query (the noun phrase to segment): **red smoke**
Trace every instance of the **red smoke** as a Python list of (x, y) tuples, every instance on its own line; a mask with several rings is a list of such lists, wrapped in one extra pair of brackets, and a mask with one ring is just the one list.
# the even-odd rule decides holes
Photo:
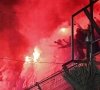
[[(1, 68), (2, 80), (0, 84), (0, 89), (3, 90), (11, 90), (15, 88), (18, 90), (22, 90), (22, 86), (24, 82), (25, 86), (26, 87), (27, 87), (33, 84), (37, 81), (38, 81), (62, 68), (60, 64), (54, 64), (57, 63), (64, 63), (69, 60), (70, 60), (71, 56), (70, 52), (70, 48), (66, 49), (58, 49), (59, 46), (54, 43), (56, 40), (65, 38), (66, 40), (70, 34), (71, 30), (70, 29), (70, 16), (81, 8), (85, 6), (89, 3), (89, 0), (1, 0), (0, 3), (0, 50), (1, 48), (0, 53), (1, 62), (0, 66)], [(35, 63), (26, 64), (22, 61), (26, 60), (24, 59), (27, 55), (30, 56), (32, 55), (35, 46), (38, 46), (42, 52), (40, 57), (38, 61), (41, 62), (55, 62), (53, 63)], [(86, 19), (86, 17), (83, 13), (81, 14), (75, 18), (75, 21), (79, 23), (82, 27), (86, 28), (88, 23), (88, 19)], [(99, 14), (100, 2), (98, 2), (95, 6), (95, 14), (94, 12), (95, 17), (100, 18)], [(65, 34), (64, 35), (61, 31), (59, 34), (59, 32), (61, 28), (67, 28), (67, 33)]]

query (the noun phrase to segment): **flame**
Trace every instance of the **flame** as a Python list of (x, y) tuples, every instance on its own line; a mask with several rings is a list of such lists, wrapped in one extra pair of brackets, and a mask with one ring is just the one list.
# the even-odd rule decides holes
[(39, 59), (41, 53), (41, 49), (40, 51), (39, 47), (36, 46), (34, 49), (33, 56), (32, 57), (26, 56), (25, 59), (25, 63), (28, 63), (32, 61), (37, 62), (38, 58)]
[(29, 56), (26, 56), (25, 58), (25, 62), (30, 62), (31, 61)]
[(41, 50), (36, 46), (34, 49), (33, 55), (34, 59), (33, 57), (34, 62), (37, 62), (38, 58), (39, 59), (41, 52)]

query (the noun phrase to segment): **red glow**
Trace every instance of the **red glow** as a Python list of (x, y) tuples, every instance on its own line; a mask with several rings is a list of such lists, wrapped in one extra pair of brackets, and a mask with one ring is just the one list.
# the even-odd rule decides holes
[[(81, 8), (88, 4), (89, 0), (38, 0), (1, 0), (0, 3), (0, 52), (0, 56), (1, 60), (0, 65), (0, 71), (2, 75), (2, 80), (0, 80), (0, 90), (21, 90), (24, 88), (34, 84), (34, 83), (39, 81), (44, 78), (61, 69), (63, 67), (60, 65), (54, 63), (64, 63), (69, 60), (71, 59), (71, 51), (70, 47), (66, 49), (58, 49), (59, 45), (58, 45), (53, 42), (59, 39), (65, 39), (67, 40), (71, 33), (70, 24), (70, 19), (71, 15)], [(88, 21), (83, 13), (82, 12), (79, 16), (75, 17), (75, 21), (80, 24), (83, 28), (86, 28), (89, 21)], [(100, 19), (100, 14), (99, 16), (100, 8), (100, 0), (95, 6), (95, 12), (94, 16)], [(40, 62), (48, 62), (46, 63), (38, 63)], [(100, 25), (99, 21), (97, 25)], [(55, 62), (53, 63), (48, 63), (50, 62)], [(5, 58), (7, 57), (8, 59)]]

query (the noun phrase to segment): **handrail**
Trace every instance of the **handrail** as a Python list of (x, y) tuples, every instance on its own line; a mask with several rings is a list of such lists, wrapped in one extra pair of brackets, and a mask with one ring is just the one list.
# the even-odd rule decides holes
[[(42, 80), (37, 83), (40, 84), (56, 76), (62, 73), (63, 72), (65, 71), (63, 69), (53, 74)], [(27, 90), (31, 90), (29, 89), (33, 88), (37, 86), (37, 84), (35, 84), (27, 88), (25, 89)]]

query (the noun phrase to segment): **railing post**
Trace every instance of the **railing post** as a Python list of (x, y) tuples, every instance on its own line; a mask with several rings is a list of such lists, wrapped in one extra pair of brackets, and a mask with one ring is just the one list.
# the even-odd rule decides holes
[(37, 86), (39, 90), (42, 90), (38, 82), (36, 82), (36, 86)]
[(62, 66), (65, 73), (67, 73), (69, 71), (65, 64), (62, 65)]

